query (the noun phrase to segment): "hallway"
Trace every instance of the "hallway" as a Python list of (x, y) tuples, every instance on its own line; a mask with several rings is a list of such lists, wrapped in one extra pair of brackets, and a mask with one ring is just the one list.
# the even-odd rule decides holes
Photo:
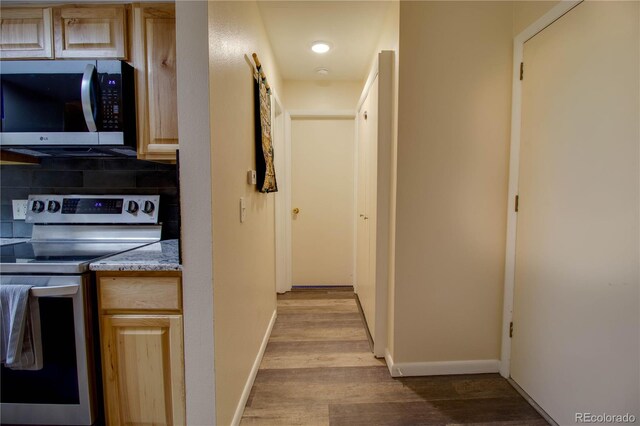
[(352, 288), (333, 288), (325, 290), (296, 290), (278, 296), (278, 316), (242, 418), (241, 425), (457, 425), (461, 424), (522, 425), (533, 426), (547, 424), (527, 402), (498, 374), (419, 377), (392, 379), (384, 361), (373, 358)]

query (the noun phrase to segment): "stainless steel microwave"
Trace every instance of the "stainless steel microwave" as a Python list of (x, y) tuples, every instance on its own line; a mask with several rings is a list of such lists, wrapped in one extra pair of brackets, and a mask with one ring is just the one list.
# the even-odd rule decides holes
[(42, 61), (0, 61), (0, 83), (1, 113), (0, 148), (29, 155), (44, 156), (83, 156), (136, 155), (136, 126), (134, 72), (132, 67), (125, 62), (117, 60), (64, 60)]

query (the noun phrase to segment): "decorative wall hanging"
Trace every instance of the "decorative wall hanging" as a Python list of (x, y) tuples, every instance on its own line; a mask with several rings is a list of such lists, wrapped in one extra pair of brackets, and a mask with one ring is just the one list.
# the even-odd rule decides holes
[(257, 55), (253, 53), (253, 59), (256, 65), (256, 71), (254, 88), (255, 134), (256, 156), (257, 186), (258, 190), (263, 193), (278, 192), (274, 163), (274, 154), (271, 133), (271, 90)]

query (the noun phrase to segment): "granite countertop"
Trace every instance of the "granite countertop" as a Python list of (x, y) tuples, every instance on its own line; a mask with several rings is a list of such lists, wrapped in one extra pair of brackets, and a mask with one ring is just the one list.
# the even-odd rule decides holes
[(176, 239), (162, 241), (141, 247), (127, 252), (104, 258), (90, 264), (90, 270), (95, 271), (179, 271), (183, 269), (179, 262), (178, 247), (179, 241)]
[(28, 241), (31, 239), (29, 238), (4, 238), (0, 237), (0, 246), (15, 244)]

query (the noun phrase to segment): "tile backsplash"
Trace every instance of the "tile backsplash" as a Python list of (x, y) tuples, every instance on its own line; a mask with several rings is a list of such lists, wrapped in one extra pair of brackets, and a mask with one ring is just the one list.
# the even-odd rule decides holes
[(179, 207), (178, 183), (176, 165), (148, 162), (139, 160), (122, 158), (106, 159), (79, 159), (71, 158), (45, 159), (38, 165), (6, 165), (0, 166), (0, 237), (31, 237), (31, 224), (26, 224), (24, 220), (13, 220), (12, 200), (25, 199), (32, 194), (160, 194), (159, 219), (163, 226), (163, 239), (179, 238)]

